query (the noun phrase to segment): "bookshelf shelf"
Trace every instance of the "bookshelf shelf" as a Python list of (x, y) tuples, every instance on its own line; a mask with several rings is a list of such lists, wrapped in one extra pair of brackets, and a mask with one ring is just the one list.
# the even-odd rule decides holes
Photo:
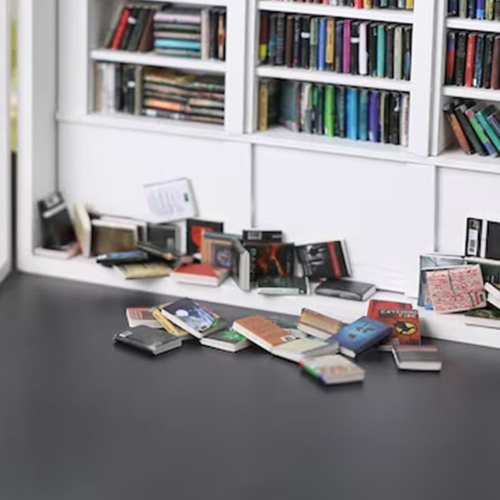
[[(173, 2), (181, 5), (204, 6), (227, 6), (231, 4), (231, 0), (181, 0)], [(147, 0), (147, 3), (158, 3), (163, 4), (168, 3), (164, 0)]]
[(413, 162), (417, 161), (418, 157), (409, 152), (405, 147), (386, 144), (356, 141), (345, 138), (319, 136), (311, 134), (299, 133), (294, 132), (282, 126), (275, 126), (266, 131), (256, 132), (252, 137), (252, 143), (263, 145), (302, 150), (329, 153), (366, 158), (370, 158), (403, 162)]
[(467, 19), (455, 17), (451, 17), (446, 19), (446, 27), (450, 29), (454, 29), (472, 31), (487, 32), (500, 33), (500, 21), (494, 21), (471, 19)]
[(342, 85), (355, 87), (359, 87), (410, 92), (412, 88), (411, 82), (407, 81), (346, 74), (332, 72), (302, 69), (296, 69), (278, 66), (264, 66), (257, 66), (256, 73), (260, 77), (312, 82), (318, 83)]
[(476, 88), (455, 86), (449, 86), (443, 86), (443, 95), (450, 97), (454, 97), (477, 100), (482, 100), (500, 102), (500, 90), (496, 90)]
[(442, 167), (486, 173), (500, 173), (500, 158), (497, 158), (489, 156), (467, 155), (459, 148), (453, 148), (443, 152), (439, 155), (433, 158), (436, 165)]
[(259, 1), (258, 6), (259, 10), (313, 15), (375, 21), (384, 21), (408, 24), (412, 24), (414, 18), (413, 11), (382, 9), (357, 9), (350, 7), (343, 7), (306, 3), (275, 1)]
[(222, 74), (226, 73), (226, 63), (222, 61), (193, 59), (189, 58), (173, 57), (168, 57), (153, 53), (129, 52), (125, 51), (101, 49), (97, 49), (90, 52), (91, 60), (101, 62), (107, 62), (129, 64), (179, 69)]

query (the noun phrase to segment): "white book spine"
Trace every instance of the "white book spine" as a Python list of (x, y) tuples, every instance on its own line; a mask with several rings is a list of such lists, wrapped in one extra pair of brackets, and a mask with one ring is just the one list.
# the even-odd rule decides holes
[(403, 76), (403, 30), (402, 26), (397, 26), (395, 29), (394, 55), (394, 78), (397, 80), (401, 80)]
[(367, 29), (368, 23), (362, 22), (359, 27), (359, 75), (367, 75), (368, 71), (368, 64), (367, 41)]
[(201, 60), (209, 60), (210, 35), (210, 8), (203, 8), (201, 15)]

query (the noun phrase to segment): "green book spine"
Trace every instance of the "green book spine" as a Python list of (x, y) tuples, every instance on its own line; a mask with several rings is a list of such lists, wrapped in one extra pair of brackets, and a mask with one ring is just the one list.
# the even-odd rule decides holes
[(325, 87), (324, 110), (325, 135), (330, 137), (334, 137), (334, 87), (330, 85)]
[(497, 151), (496, 151), (477, 118), (472, 108), (466, 111), (466, 115), (472, 127), (478, 137), (490, 156), (498, 156)]
[(385, 47), (386, 43), (386, 30), (385, 25), (378, 25), (377, 42), (377, 77), (385, 77), (385, 72), (386, 52)]
[(319, 378), (320, 373), (306, 365), (303, 366), (304, 371), (311, 375), (312, 376), (316, 378)]
[(486, 0), (485, 9), (486, 19), (489, 20), (494, 20), (494, 0)]
[(484, 109), (475, 115), (479, 122), (482, 126), (487, 135), (490, 139), (494, 145), (498, 152), (500, 149), (500, 139), (495, 132), (488, 121)]

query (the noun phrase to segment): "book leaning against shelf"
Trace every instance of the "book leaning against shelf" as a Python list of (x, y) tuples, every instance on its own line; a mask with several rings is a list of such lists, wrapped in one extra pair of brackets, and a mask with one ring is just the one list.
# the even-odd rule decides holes
[(224, 121), (225, 101), (225, 91), (224, 78), (217, 76), (192, 74), (168, 69), (109, 63), (96, 63), (95, 111), (102, 114), (126, 113), (133, 115), (141, 115), (156, 118), (191, 121), (223, 125)]

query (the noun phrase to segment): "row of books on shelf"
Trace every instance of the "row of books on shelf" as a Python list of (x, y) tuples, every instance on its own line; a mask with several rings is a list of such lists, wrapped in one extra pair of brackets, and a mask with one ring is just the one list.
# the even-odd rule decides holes
[(476, 103), (472, 101), (464, 101), (459, 99), (455, 99), (445, 104), (444, 111), (452, 130), (459, 145), (466, 154), (477, 154), (481, 156), (490, 156), (497, 157), (500, 153), (500, 113), (494, 105), (489, 105), (482, 103)]
[(147, 307), (128, 308), (125, 313), (130, 328), (114, 336), (115, 342), (157, 355), (182, 347), (185, 342), (193, 343), (197, 341), (200, 345), (231, 353), (235, 353), (254, 346), (275, 356), (299, 364), (306, 373), (325, 384), (339, 384), (361, 382), (365, 379), (365, 370), (350, 360), (373, 348), (381, 353), (392, 352), (396, 366), (401, 370), (426, 371), (441, 371), (442, 362), (437, 348), (431, 345), (423, 346), (421, 342), (419, 314), (409, 303), (392, 302), (373, 300), (369, 303), (367, 314), (349, 324), (317, 311), (303, 308), (299, 318), (275, 314), (267, 316), (257, 315), (242, 317), (232, 320), (222, 316), (206, 305), (188, 298), (184, 298), (168, 303)]
[(386, 23), (355, 21), (322, 17), (261, 12), (260, 24), (259, 59), (262, 64), (329, 71), (340, 73), (411, 80), (412, 27), (408, 25), (398, 25)]
[(500, 90), (500, 35), (461, 31), (449, 31), (447, 37), (446, 84), (452, 85)]
[(362, 89), (312, 83), (263, 79), (259, 83), (259, 130), (263, 131), (275, 124), (280, 124), (293, 131), (303, 133), (406, 146), (408, 142), (410, 98), (407, 93)]
[(107, 49), (146, 52), (153, 51), (164, 55), (206, 59), (225, 60), (226, 34), (226, 9), (209, 7), (201, 8), (181, 8), (170, 5), (156, 6), (151, 4), (141, 5), (130, 4), (118, 8), (116, 17), (108, 33), (104, 46)]
[(414, 0), (273, 0), (276, 1), (321, 4), (325, 5), (340, 6), (353, 7), (361, 9), (376, 9), (380, 8), (382, 9), (386, 8), (390, 9), (411, 10), (414, 8)]
[(493, 20), (500, 21), (500, 0), (448, 0), (448, 15), (451, 17), (455, 17), (485, 20)]
[(95, 111), (104, 114), (110, 114), (120, 112), (136, 115), (217, 124), (224, 124), (225, 94), (224, 77), (220, 76), (201, 75), (160, 68), (110, 63), (96, 63)]

